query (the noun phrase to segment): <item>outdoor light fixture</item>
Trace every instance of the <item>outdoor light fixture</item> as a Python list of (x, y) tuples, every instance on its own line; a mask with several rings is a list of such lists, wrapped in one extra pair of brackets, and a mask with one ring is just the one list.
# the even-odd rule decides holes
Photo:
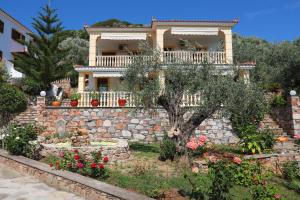
[(291, 90), (290, 93), (291, 96), (295, 96), (296, 95), (296, 91), (295, 90)]
[(40, 94), (41, 97), (45, 97), (46, 96), (46, 92), (45, 91), (41, 91)]

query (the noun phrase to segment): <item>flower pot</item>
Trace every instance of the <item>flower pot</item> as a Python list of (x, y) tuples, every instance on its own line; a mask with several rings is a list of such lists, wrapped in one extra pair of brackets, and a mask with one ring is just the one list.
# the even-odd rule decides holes
[(97, 99), (93, 99), (91, 102), (91, 104), (93, 107), (97, 107), (99, 105), (99, 101)]
[(70, 104), (72, 107), (77, 107), (78, 105), (78, 100), (72, 100), (71, 99)]
[(57, 107), (61, 106), (61, 102), (57, 101), (53, 101), (51, 105)]
[(119, 107), (124, 107), (125, 106), (127, 101), (125, 100), (127, 99), (119, 99), (118, 102)]

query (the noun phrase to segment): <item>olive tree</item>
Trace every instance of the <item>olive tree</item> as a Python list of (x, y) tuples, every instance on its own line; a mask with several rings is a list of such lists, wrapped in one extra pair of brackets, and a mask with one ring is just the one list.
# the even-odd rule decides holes
[[(171, 136), (175, 135), (179, 142), (185, 144), (196, 128), (206, 119), (212, 117), (217, 111), (230, 117), (230, 113), (236, 102), (234, 97), (241, 96), (247, 99), (247, 95), (261, 95), (262, 93), (247, 92), (247, 90), (257, 89), (254, 87), (250, 87), (241, 80), (238, 79), (238, 71), (235, 67), (231, 66), (224, 68), (216, 68), (212, 63), (204, 62), (201, 65), (195, 64), (189, 60), (178, 60), (176, 57), (176, 63), (169, 64), (162, 61), (161, 54), (157, 49), (153, 49), (148, 46), (143, 45), (143, 53), (135, 57), (133, 63), (127, 67), (124, 78), (127, 82), (129, 88), (137, 97), (136, 103), (143, 107), (152, 109), (161, 108), (165, 109), (168, 114), (170, 124), (172, 128), (169, 132)], [(182, 106), (183, 102), (183, 98), (185, 94), (190, 95), (201, 94), (200, 102), (199, 100), (197, 106), (187, 107)], [(252, 106), (250, 103), (246, 106)], [(239, 114), (237, 111), (235, 114)]]

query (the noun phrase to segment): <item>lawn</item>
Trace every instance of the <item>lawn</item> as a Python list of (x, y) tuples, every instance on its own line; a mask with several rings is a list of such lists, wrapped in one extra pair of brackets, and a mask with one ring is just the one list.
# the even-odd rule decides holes
[[(132, 143), (130, 145), (130, 149), (133, 155), (133, 159), (129, 162), (113, 165), (110, 170), (110, 176), (104, 181), (111, 184), (147, 195), (148, 196), (156, 198), (165, 191), (175, 188), (179, 190), (190, 191), (191, 189), (190, 185), (184, 177), (184, 174), (189, 174), (190, 170), (185, 167), (180, 161), (167, 161), (163, 162), (158, 160), (159, 154), (159, 143), (148, 144)], [(287, 189), (284, 184), (286, 182), (280, 177), (273, 175), (270, 184), (276, 186), (282, 196), (288, 200), (295, 200), (300, 199), (300, 195), (292, 190)], [(238, 186), (234, 186), (231, 191), (232, 198), (236, 200), (247, 199), (251, 199), (251, 197), (248, 188)], [(231, 151), (235, 151), (228, 147), (217, 146), (216, 149), (221, 152), (225, 149)], [(204, 177), (208, 175), (203, 174)]]

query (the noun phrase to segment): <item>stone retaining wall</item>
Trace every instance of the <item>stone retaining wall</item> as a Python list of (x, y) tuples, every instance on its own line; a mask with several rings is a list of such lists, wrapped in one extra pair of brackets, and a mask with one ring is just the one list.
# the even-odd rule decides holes
[[(91, 139), (95, 140), (103, 138), (114, 138), (127, 139), (133, 141), (149, 142), (162, 139), (164, 131), (169, 130), (169, 126), (167, 113), (162, 108), (155, 111), (138, 110), (126, 108), (82, 108), (60, 107), (46, 107), (43, 98), (38, 98), (38, 123), (46, 128), (45, 134), (53, 134), (61, 131), (72, 132), (81, 129), (86, 129), (88, 132)], [(206, 120), (196, 129), (195, 133), (196, 135), (205, 134), (211, 142), (220, 144), (221, 143), (235, 143), (238, 139), (234, 134), (229, 120), (215, 117), (215, 118)]]
[(86, 177), (73, 173), (66, 171), (60, 171), (51, 169), (48, 165), (20, 156), (14, 156), (8, 155), (8, 153), (0, 149), (0, 162), (17, 171), (22, 174), (30, 175), (51, 186), (64, 191), (73, 193), (88, 200), (149, 200), (154, 200), (154, 199), (114, 186)]

